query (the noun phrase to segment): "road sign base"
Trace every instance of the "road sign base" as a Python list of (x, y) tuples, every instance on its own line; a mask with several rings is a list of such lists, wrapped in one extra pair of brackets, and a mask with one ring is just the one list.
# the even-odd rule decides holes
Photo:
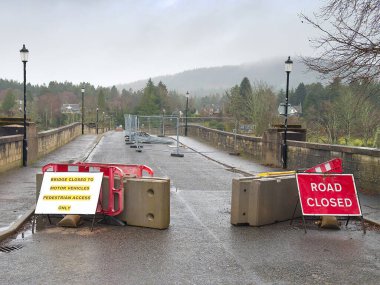
[(104, 224), (118, 226), (124, 226), (127, 224), (119, 219), (112, 216), (108, 216), (106, 215), (97, 223)]
[(171, 156), (176, 157), (184, 157), (184, 154), (178, 153), (171, 153)]
[(142, 150), (140, 149), (136, 149), (136, 152), (142, 152)]
[(131, 145), (130, 148), (143, 148), (143, 146), (141, 145)]

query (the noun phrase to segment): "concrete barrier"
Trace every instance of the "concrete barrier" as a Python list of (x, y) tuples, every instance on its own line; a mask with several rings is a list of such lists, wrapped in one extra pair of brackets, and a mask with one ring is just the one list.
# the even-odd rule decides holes
[(243, 178), (234, 178), (232, 182), (232, 186), (231, 209), (231, 224), (237, 225), (241, 225), (248, 224), (249, 202), (249, 195), (253, 179), (258, 179), (253, 177), (247, 177)]
[[(291, 219), (294, 209), (299, 198), (297, 188), (296, 181), (294, 176), (284, 176), (282, 177), (260, 178), (244, 178), (234, 179), (232, 184), (231, 215), (231, 223), (235, 225), (249, 224), (251, 226), (261, 226)], [(294, 217), (299, 217), (301, 213), (299, 206)]]
[(169, 227), (170, 221), (170, 180), (161, 178), (129, 178), (124, 183), (124, 210), (121, 214), (117, 216), (120, 220), (124, 221), (129, 225), (160, 229), (165, 229)]

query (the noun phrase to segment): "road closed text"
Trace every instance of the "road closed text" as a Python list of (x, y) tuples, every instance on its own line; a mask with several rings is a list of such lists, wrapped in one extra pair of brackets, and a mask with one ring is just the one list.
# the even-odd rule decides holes
[[(311, 207), (351, 207), (353, 204), (350, 198), (337, 198), (331, 197), (333, 198), (307, 198), (306, 200), (307, 204)], [(339, 183), (310, 183), (310, 188), (312, 192), (318, 191), (321, 192), (341, 192), (342, 190), (342, 185)]]
[(310, 183), (311, 191), (329, 192), (333, 191), (337, 192), (341, 192), (342, 190), (342, 185), (339, 183)]
[(320, 198), (322, 199), (314, 198), (308, 198), (306, 199), (308, 206), (312, 207), (316, 206), (317, 207), (351, 207), (353, 204), (350, 198), (331, 198), (330, 199), (326, 198)]

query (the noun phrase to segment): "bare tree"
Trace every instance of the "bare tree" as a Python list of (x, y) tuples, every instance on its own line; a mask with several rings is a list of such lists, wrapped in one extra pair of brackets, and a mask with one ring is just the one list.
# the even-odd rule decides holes
[(265, 130), (267, 130), (276, 113), (276, 97), (274, 93), (270, 87), (266, 84), (262, 82), (255, 82), (252, 87), (252, 91), (246, 103), (249, 111), (250, 117), (255, 126), (255, 134), (261, 137)]
[(315, 13), (313, 18), (300, 14), (303, 21), (315, 27), (321, 34), (320, 38), (311, 39), (310, 41), (317, 51), (317, 56), (313, 57), (304, 57), (303, 60), (309, 69), (320, 72), (324, 78), (331, 77), (338, 77), (346, 81), (351, 82), (357, 80), (363, 80), (370, 81), (379, 79), (380, 71), (379, 60), (380, 62), (380, 0), (329, 0), (327, 4), (322, 8), (319, 13)]

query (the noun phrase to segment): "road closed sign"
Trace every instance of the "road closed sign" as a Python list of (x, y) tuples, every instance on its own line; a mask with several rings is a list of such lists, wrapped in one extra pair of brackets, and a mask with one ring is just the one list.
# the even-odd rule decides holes
[(353, 175), (351, 174), (324, 174), (300, 173), (296, 175), (300, 201), (303, 215), (323, 215), (346, 216), (362, 216), (361, 212)]
[(100, 172), (95, 173), (87, 172), (45, 172), (42, 183), (39, 197), (37, 203), (35, 213), (38, 214), (95, 214), (99, 198), (100, 190), (103, 174)]

